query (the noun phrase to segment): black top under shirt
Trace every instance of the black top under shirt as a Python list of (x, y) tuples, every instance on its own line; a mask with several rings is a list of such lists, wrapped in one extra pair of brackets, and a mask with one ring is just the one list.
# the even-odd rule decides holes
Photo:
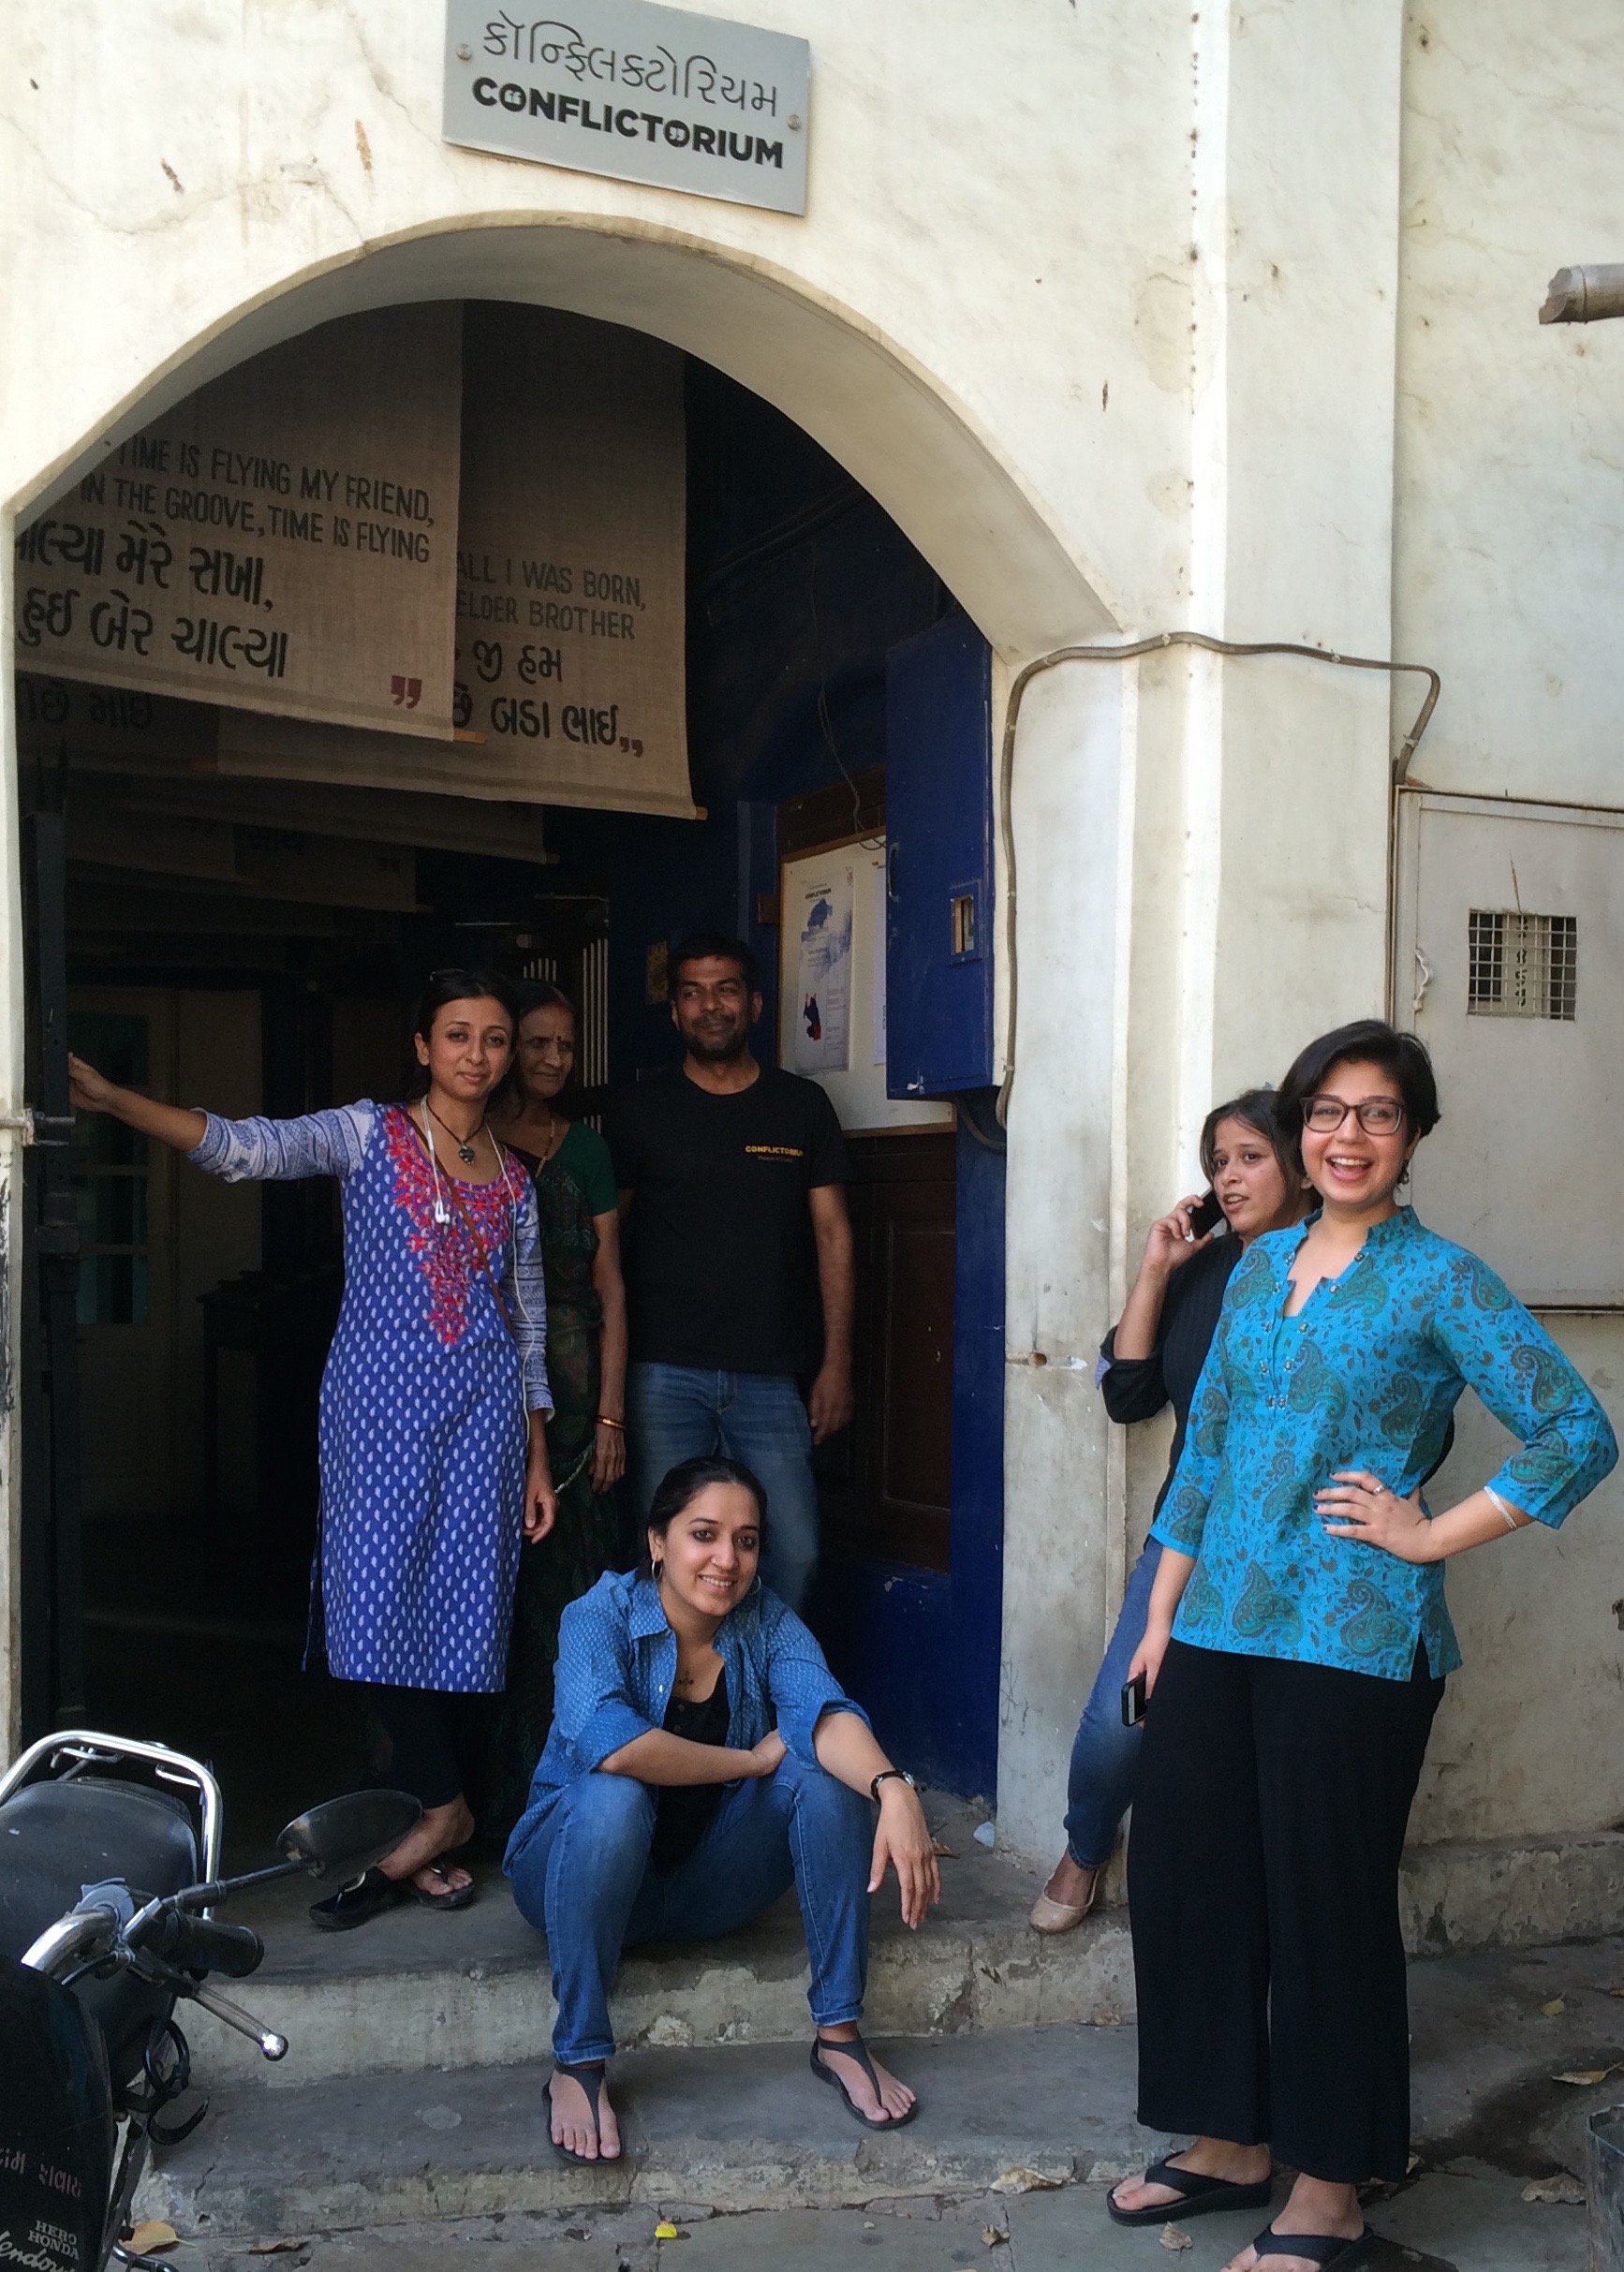
[(1183, 1451), (1190, 1405), (1215, 1331), (1230, 1277), (1244, 1250), (1242, 1240), (1228, 1232), (1217, 1236), (1175, 1271), (1168, 1283), (1151, 1353), (1141, 1360), (1115, 1357), (1115, 1326), (1102, 1343), (1100, 1383), (1108, 1415), (1115, 1423), (1131, 1423), (1150, 1419), (1171, 1403), (1176, 1421), (1167, 1472), (1157, 1497), (1152, 1521), (1159, 1512)]
[(635, 1193), (627, 1226), (626, 1259), (631, 1358), (636, 1361), (790, 1376), (816, 1369), (821, 1338), (808, 1191), (847, 1181), (844, 1138), (827, 1095), (815, 1082), (764, 1065), (748, 1089), (720, 1096), (701, 1088), (678, 1066), (617, 1092), (611, 1104), (608, 1130), (618, 1187)]
[[(655, 1825), (649, 1860), (656, 1872), (669, 1873), (687, 1860), (699, 1846), (717, 1810), (724, 1793), (723, 1784), (660, 1787)], [(709, 1697), (694, 1703), (672, 1696), (662, 1721), (665, 1731), (687, 1741), (726, 1748), (730, 1730), (731, 1711), (725, 1669)]]

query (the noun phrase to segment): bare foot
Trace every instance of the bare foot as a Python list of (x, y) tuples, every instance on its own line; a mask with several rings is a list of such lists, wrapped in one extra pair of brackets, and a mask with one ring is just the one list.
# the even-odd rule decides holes
[(463, 1845), (474, 1834), (474, 1820), (462, 1794), (444, 1806), (425, 1810), (416, 1827), (377, 1865), (385, 1877), (397, 1881), (409, 1877), (425, 1891), (435, 1895), (465, 1887), (472, 1881), (467, 1871), (455, 1865), (445, 1865), (443, 1875), (428, 1867), (441, 1855)]
[(854, 2043), (859, 2032), (855, 2023), (818, 2029), (819, 2057), (836, 2076), (861, 2112), (874, 2119), (897, 2120), (914, 2105), (916, 2094), (895, 2077), (869, 2052), (878, 2087), (878, 2092), (856, 2053), (843, 2050), (842, 2045)]
[[(1266, 2146), (1240, 2146), (1226, 2141), (1200, 2138), (1188, 2148), (1169, 2158), (1174, 2167), (1239, 2185), (1260, 2184), (1271, 2175), (1271, 2158)], [(1119, 2209), (1129, 2212), (1147, 2207), (1174, 2209), (1186, 2198), (1165, 2184), (1139, 2181), (1120, 2182), (1110, 2196)], [(1269, 2272), (1276, 2272), (1272, 2259)]]
[[(1271, 2229), (1281, 2239), (1294, 2233), (1336, 2237), (1351, 2241), (1357, 2239), (1366, 2227), (1355, 2187), (1299, 2176), (1289, 2200), (1273, 2220)], [(1249, 2242), (1224, 2266), (1224, 2272), (1251, 2272), (1263, 2262), (1271, 2272), (1319, 2272), (1319, 2267), (1307, 2256), (1271, 2253), (1262, 2260)]]
[(1086, 1908), (1091, 1898), (1097, 1870), (1076, 1863), (1068, 1852), (1055, 1868), (1041, 1891), (1047, 1898), (1066, 1906)]
[(589, 2100), (581, 2084), (562, 2070), (555, 2067), (549, 2085), (552, 2138), (556, 2145), (585, 2160), (616, 2160), (621, 2154), (621, 2143), (616, 2116), (609, 2099), (607, 2075), (599, 2087), (598, 2102), (598, 2131), (595, 2134)]

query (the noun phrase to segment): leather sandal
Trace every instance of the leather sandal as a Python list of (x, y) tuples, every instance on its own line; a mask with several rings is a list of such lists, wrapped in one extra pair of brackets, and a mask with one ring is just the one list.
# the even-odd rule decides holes
[(823, 2052), (848, 2055), (859, 2062), (878, 2096), (879, 2087), (873, 2062), (861, 2036), (838, 2042), (819, 2035), (815, 2036), (810, 2056), (811, 2070), (821, 2081), (836, 2088), (849, 2113), (862, 2126), (874, 2131), (890, 2131), (904, 2127), (913, 2120), (920, 2110), (917, 2098), (905, 2113), (895, 2117), (885, 2115), (872, 2117), (856, 2103), (838, 2073), (824, 2063)]
[(1354, 2267), (1366, 2263), (1378, 2237), (1366, 2224), (1359, 2236), (1349, 2240), (1340, 2236), (1276, 2233), (1271, 2226), (1254, 2238), (1252, 2245), (1257, 2257), (1296, 2256), (1307, 2259), (1326, 2272), (1354, 2272)]
[(389, 1879), (376, 1866), (342, 1886), (337, 1894), (309, 1908), (310, 1921), (321, 1930), (335, 1931), (352, 1930), (402, 1902), (411, 1891), (410, 1884)]
[(1168, 2158), (1152, 2164), (1139, 2182), (1172, 2188), (1181, 2198), (1128, 2211), (1117, 2204), (1115, 2185), (1106, 2193), (1107, 2213), (1114, 2221), (1124, 2226), (1161, 2225), (1177, 2217), (1185, 2219), (1218, 2210), (1251, 2208), (1267, 2204), (1273, 2192), (1274, 2176), (1247, 2185), (1177, 2167)]
[[(572, 2065), (554, 2061), (554, 2075), (562, 2074), (578, 2083), (586, 2100), (595, 2142), (600, 2148), (594, 2158), (578, 2153), (555, 2139), (551, 2140), (554, 2153), (565, 2162), (589, 2168), (618, 2160), (619, 2156), (605, 2156), (601, 2149), (601, 2134), (598, 2102), (606, 2073), (606, 2062), (602, 2059)], [(551, 2112), (551, 2078), (549, 2095)]]
[(428, 1891), (416, 1883), (415, 1875), (404, 1881), (412, 1898), (419, 1904), (432, 1911), (449, 1911), (465, 1910), (474, 1902), (478, 1895), (478, 1886), (472, 1880), (464, 1887), (450, 1887), (445, 1865), (445, 1857), (433, 1860), (422, 1866), (440, 1880), (445, 1890), (437, 1893)]

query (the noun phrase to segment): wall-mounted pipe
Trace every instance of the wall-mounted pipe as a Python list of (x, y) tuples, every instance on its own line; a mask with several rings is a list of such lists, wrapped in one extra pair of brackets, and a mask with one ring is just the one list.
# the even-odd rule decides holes
[(1006, 1127), (1014, 1075), (1018, 980), (1016, 939), (1016, 866), (1011, 798), (1017, 721), (1026, 688), (1034, 677), (1066, 661), (1121, 662), (1180, 644), (1228, 657), (1295, 656), (1324, 664), (1386, 672), (1424, 674), (1430, 684), (1423, 703), (1393, 762), (1393, 779), (1395, 787), (1404, 783), (1413, 753), (1431, 717), (1442, 689), (1439, 672), (1430, 667), (1349, 656), (1297, 642), (1236, 642), (1181, 628), (1119, 645), (1069, 645), (1052, 651), (1024, 667), (1011, 683), (1003, 730), (1000, 770), (999, 823), (1005, 867), (1004, 922), (1007, 990), (1004, 1062), (1005, 1072), (997, 1105), (997, 1121)]
[(1558, 270), (1551, 279), (1538, 317), (1542, 324), (1586, 322), (1624, 317), (1624, 262), (1569, 266)]

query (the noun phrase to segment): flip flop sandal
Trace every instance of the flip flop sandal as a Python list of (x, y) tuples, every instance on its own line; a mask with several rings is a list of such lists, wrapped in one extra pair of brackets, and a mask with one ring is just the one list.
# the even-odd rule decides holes
[(905, 2127), (914, 2119), (920, 2110), (918, 2100), (900, 2117), (871, 2117), (854, 2101), (837, 2073), (826, 2066), (820, 2054), (826, 2051), (855, 2058), (866, 2073), (878, 2095), (879, 2088), (874, 2065), (861, 2036), (837, 2043), (817, 2036), (811, 2048), (810, 2060), (812, 2071), (820, 2080), (837, 2089), (848, 2110), (860, 2124), (872, 2131), (891, 2131)]
[(1354, 2267), (1366, 2262), (1379, 2236), (1366, 2225), (1360, 2235), (1351, 2240), (1336, 2236), (1275, 2233), (1272, 2227), (1258, 2235), (1251, 2243), (1258, 2258), (1273, 2256), (1296, 2256), (1307, 2259), (1326, 2272), (1336, 2266), (1338, 2272), (1354, 2272)]
[[(587, 2101), (594, 2138), (601, 2146), (598, 2100), (606, 2071), (606, 2061), (598, 2060), (570, 2066), (554, 2061), (554, 2074), (561, 2073), (577, 2082)], [(553, 2150), (561, 2161), (583, 2167), (612, 2166), (620, 2157), (607, 2157), (600, 2151), (595, 2158), (580, 2154), (553, 2138)]]
[[(416, 1884), (415, 1878), (405, 1881), (411, 1897), (419, 1904), (432, 1911), (449, 1911), (465, 1910), (477, 1898), (478, 1887), (472, 1880), (464, 1887), (452, 1888), (447, 1882), (447, 1890), (441, 1893), (432, 1893)], [(423, 1866), (445, 1881), (448, 1874), (441, 1862), (437, 1860)]]
[(1165, 2158), (1149, 2167), (1140, 2182), (1172, 2187), (1181, 2197), (1176, 2201), (1128, 2210), (1117, 2206), (1115, 2185), (1106, 2195), (1108, 2216), (1120, 2226), (1163, 2225), (1174, 2217), (1188, 2218), (1217, 2210), (1250, 2208), (1266, 2205), (1272, 2196), (1274, 2176), (1247, 2186), (1178, 2167)]
[(309, 1908), (310, 1920), (317, 1928), (334, 1932), (354, 1929), (402, 1902), (411, 1889), (408, 1884), (387, 1878), (376, 1866), (343, 1886), (337, 1894)]

